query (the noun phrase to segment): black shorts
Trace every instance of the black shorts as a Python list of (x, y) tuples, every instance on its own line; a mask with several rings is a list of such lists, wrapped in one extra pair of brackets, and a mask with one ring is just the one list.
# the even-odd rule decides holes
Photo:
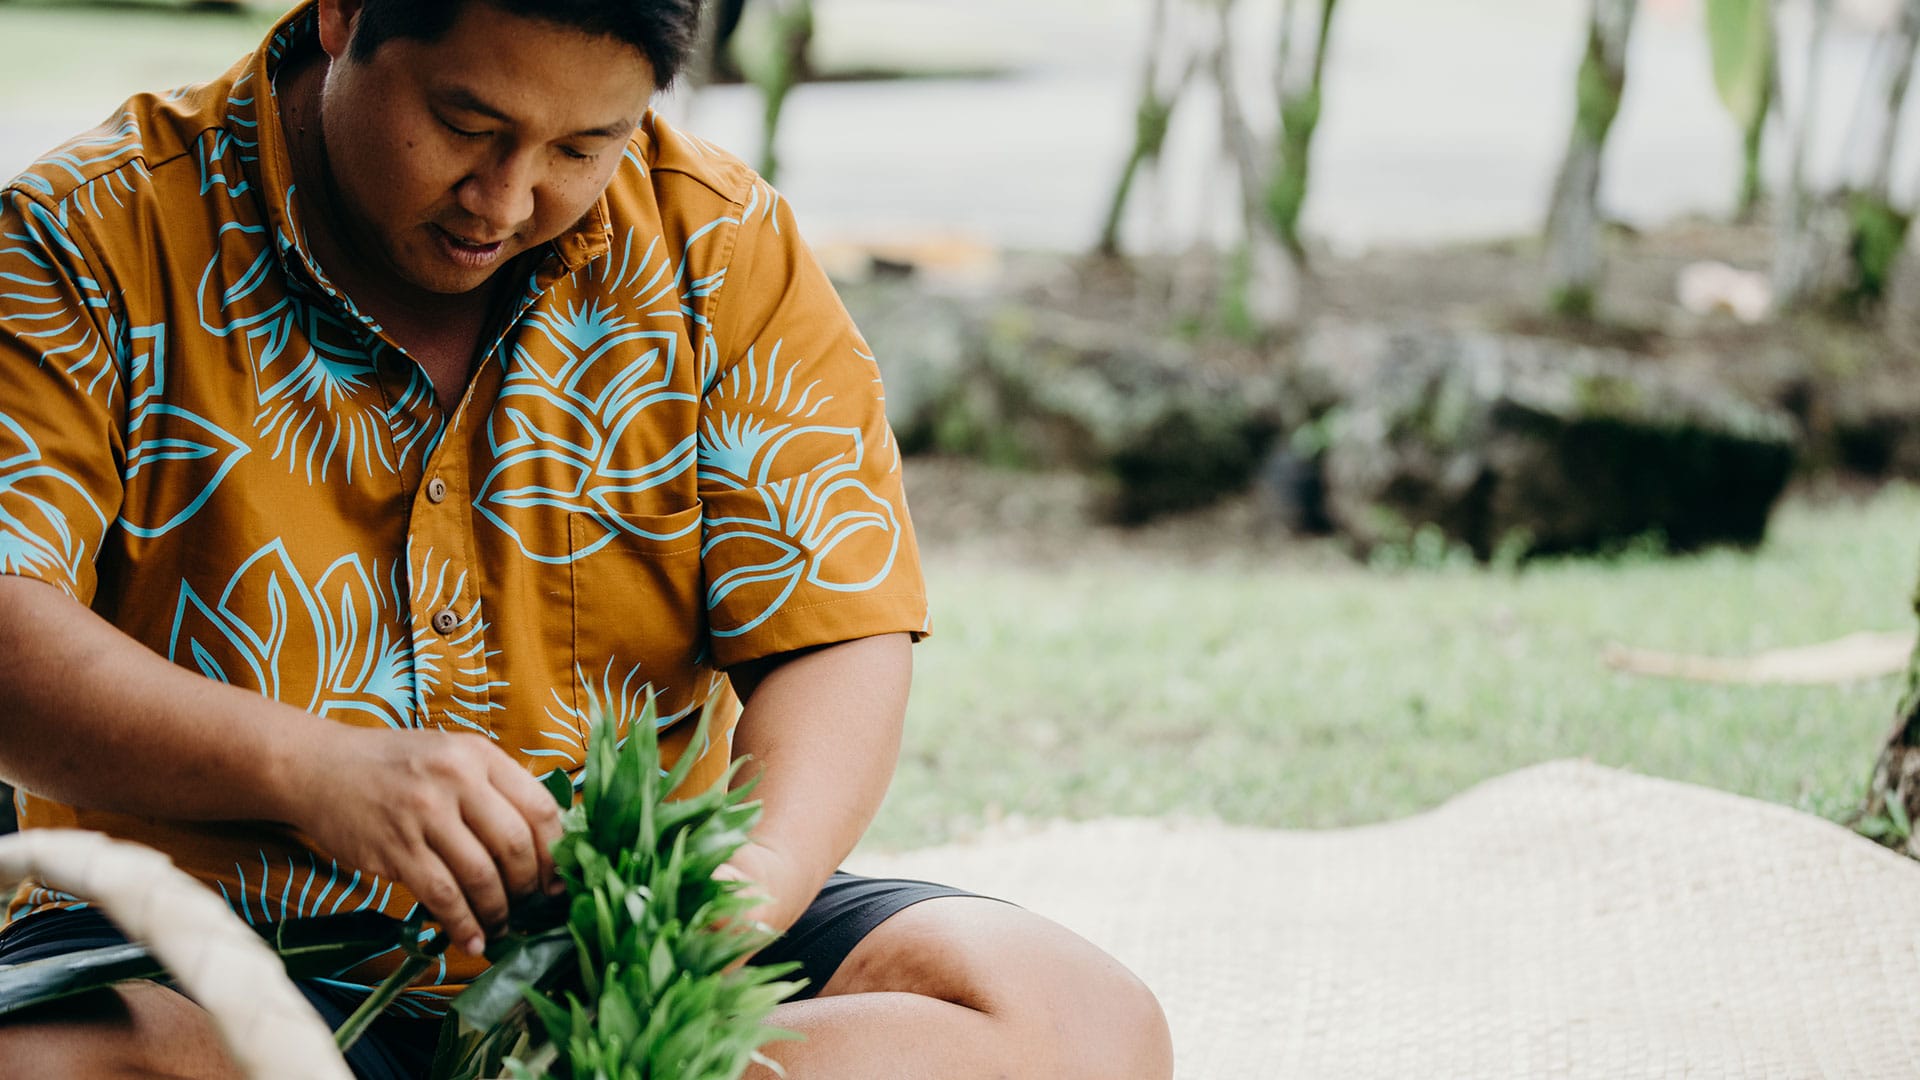
[[(828, 982), (852, 949), (887, 918), (920, 901), (939, 897), (975, 895), (958, 889), (917, 881), (863, 878), (837, 871), (793, 927), (754, 958), (752, 964), (801, 963), (801, 968), (790, 977), (808, 980), (793, 999), (809, 998)], [(19, 963), (125, 943), (127, 939), (97, 910), (51, 910), (28, 916), (0, 930), (0, 965)], [(360, 1080), (405, 1080), (429, 1075), (441, 1021), (388, 1015), (378, 1019), (345, 1058)], [(339, 1028), (359, 1002), (351, 992), (312, 979), (296, 983), (330, 1028)]]

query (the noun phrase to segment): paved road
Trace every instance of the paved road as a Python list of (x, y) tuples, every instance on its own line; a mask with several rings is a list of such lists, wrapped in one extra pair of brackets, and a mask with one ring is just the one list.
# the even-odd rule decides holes
[[(822, 47), (843, 64), (869, 59), (935, 67), (998, 66), (1004, 78), (808, 85), (790, 100), (782, 185), (816, 238), (957, 232), (1020, 248), (1076, 249), (1091, 243), (1128, 138), (1146, 0), (820, 0)], [(1310, 232), (1341, 249), (1523, 233), (1536, 229), (1570, 118), (1573, 64), (1581, 41), (1582, 0), (1347, 0), (1337, 28), (1308, 224)], [(93, 123), (134, 90), (203, 79), (250, 46), (255, 26), (214, 16), (0, 5), (0, 174), (11, 174), (60, 138)], [(1606, 197), (1614, 211), (1641, 224), (1727, 208), (1736, 179), (1737, 136), (1713, 94), (1695, 0), (1650, 0), (1635, 39), (1627, 97), (1607, 168)], [(1211, 102), (1197, 97), (1174, 139), (1176, 162), (1158, 191), (1161, 212), (1136, 222), (1138, 241), (1176, 247), (1219, 227), (1230, 201), (1206, 150), (1214, 125)], [(720, 144), (748, 151), (756, 144), (757, 103), (749, 89), (724, 87), (665, 107)], [(1837, 146), (1869, 42), (1856, 29), (1835, 41), (1824, 129)], [(1265, 27), (1247, 26), (1248, 41), (1271, 41)]]

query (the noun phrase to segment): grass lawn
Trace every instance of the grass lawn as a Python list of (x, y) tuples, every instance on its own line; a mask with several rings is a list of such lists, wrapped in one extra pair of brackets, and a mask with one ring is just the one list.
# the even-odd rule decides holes
[(893, 791), (869, 839), (874, 848), (915, 847), (964, 834), (1002, 815), (1042, 818), (1112, 815), (1199, 815), (1277, 827), (1336, 826), (1390, 819), (1430, 807), (1481, 780), (1533, 763), (1572, 756), (1838, 815), (1858, 796), (1892, 715), (1899, 679), (1817, 688), (1703, 685), (1614, 674), (1599, 659), (1609, 641), (1683, 652), (1735, 654), (1913, 625), (1908, 601), (1920, 566), (1920, 490), (1894, 487), (1865, 500), (1788, 501), (1763, 549), (1663, 560), (1642, 555), (1537, 563), (1516, 574), (1445, 560), (1422, 569), (1365, 568), (1320, 547), (1283, 559), (1230, 553), (1140, 554), (1112, 544), (1025, 560), (925, 536), (937, 635), (919, 647), (907, 745)]
[(132, 93), (160, 90), (216, 77), (257, 46), (281, 8), (255, 7), (242, 12), (194, 10), (181, 3), (156, 1), (113, 5), (79, 4), (31, 0), (0, 5), (0, 39), (6, 42), (7, 63), (0, 64), (0, 99), (26, 109), (46, 100), (51, 85), (60, 97), (83, 97), (102, 114)]

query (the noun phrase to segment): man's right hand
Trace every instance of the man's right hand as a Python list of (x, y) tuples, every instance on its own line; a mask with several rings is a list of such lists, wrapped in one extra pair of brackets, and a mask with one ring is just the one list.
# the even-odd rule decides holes
[(443, 926), (452, 943), (478, 956), (488, 936), (505, 931), (511, 899), (558, 888), (550, 848), (561, 833), (560, 813), (551, 794), (509, 755), (480, 735), (360, 728), (341, 725), (323, 734), (288, 797), (286, 819), (341, 863), (402, 883)]

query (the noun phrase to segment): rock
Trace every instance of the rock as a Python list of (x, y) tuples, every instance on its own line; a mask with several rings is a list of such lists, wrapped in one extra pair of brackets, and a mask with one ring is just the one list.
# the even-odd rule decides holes
[(1862, 475), (1887, 479), (1920, 480), (1920, 428), (1913, 419), (1920, 414), (1920, 389), (1910, 365), (1863, 370), (1849, 378), (1836, 377), (1825, 380), (1823, 427), (1832, 464)]
[(887, 385), (889, 417), (905, 451), (958, 454), (1012, 466), (1078, 468), (1105, 480), (1104, 516), (1135, 523), (1169, 512), (1192, 509), (1247, 489), (1282, 425), (1278, 409), (1280, 381), (1273, 373), (1236, 374), (1200, 363), (1182, 342), (1144, 339), (1125, 329), (1010, 301), (930, 297), (909, 287), (870, 281), (841, 291), (874, 350)]
[(1165, 513), (1193, 509), (1246, 490), (1281, 427), (1277, 378), (1230, 371), (1201, 362), (1195, 350), (1181, 342), (1145, 339), (1126, 329), (1035, 308), (1007, 305), (994, 310), (984, 321), (979, 366), (969, 377), (965, 400), (952, 402), (942, 423), (993, 431), (1015, 453), (1035, 463), (1079, 466), (1107, 479), (1106, 517), (1124, 523), (1140, 522)]
[(1294, 382), (1300, 399), (1318, 407), (1327, 449), (1322, 463), (1329, 515), (1341, 531), (1365, 545), (1404, 541), (1423, 525), (1433, 525), (1481, 557), (1594, 550), (1656, 532), (1675, 551), (1716, 543), (1756, 544), (1794, 463), (1796, 436), (1791, 419), (1712, 388), (1683, 381), (1641, 357), (1554, 341), (1481, 332), (1327, 325), (1317, 328), (1299, 343)]
[(878, 277), (855, 282), (837, 281), (837, 289), (876, 358), (885, 385), (887, 415), (901, 444), (910, 453), (933, 448), (941, 441), (935, 428), (939, 403), (960, 392), (975, 344), (969, 321), (973, 316), (960, 299), (932, 294), (914, 281)]

